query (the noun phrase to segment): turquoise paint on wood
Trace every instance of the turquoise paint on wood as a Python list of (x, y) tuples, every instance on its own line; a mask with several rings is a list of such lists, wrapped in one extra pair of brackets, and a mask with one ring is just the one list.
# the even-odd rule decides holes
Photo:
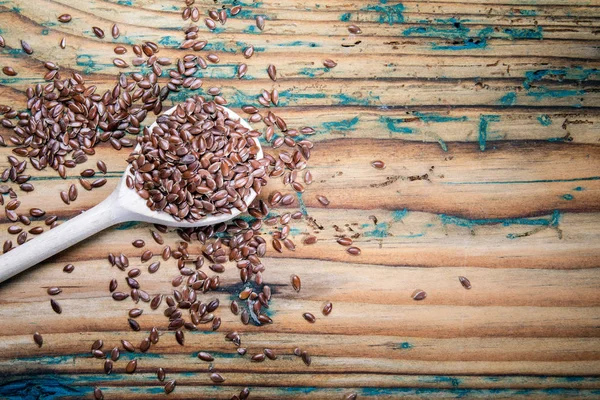
[(537, 119), (539, 123), (543, 126), (550, 126), (552, 123), (552, 119), (547, 114), (543, 114), (539, 116), (538, 115)]
[(489, 132), (489, 122), (500, 122), (500, 115), (480, 115), (479, 125), (478, 132), (478, 139), (479, 147), (481, 151), (485, 151), (486, 147), (486, 143)]

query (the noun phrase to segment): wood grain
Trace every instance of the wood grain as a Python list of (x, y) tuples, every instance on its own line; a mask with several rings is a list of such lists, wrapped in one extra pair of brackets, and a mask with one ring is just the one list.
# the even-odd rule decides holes
[[(126, 321), (131, 301), (114, 302), (107, 285), (113, 277), (125, 288), (125, 274), (107, 263), (107, 253), (127, 253), (132, 266), (141, 268), (140, 284), (150, 294), (169, 294), (177, 271), (174, 260), (163, 261), (157, 274), (148, 274), (132, 241), (141, 237), (156, 255), (163, 249), (151, 239), (149, 225), (130, 222), (103, 232), (0, 285), (0, 398), (92, 399), (93, 387), (101, 387), (106, 399), (157, 399), (166, 397), (155, 370), (162, 366), (177, 383), (172, 399), (228, 399), (248, 385), (252, 399), (341, 399), (353, 392), (360, 398), (394, 399), (465, 398), (598, 398), (600, 394), (600, 92), (600, 2), (577, 0), (377, 1), (373, 0), (285, 1), (242, 1), (243, 11), (211, 34), (200, 21), (200, 36), (210, 42), (201, 55), (216, 51), (222, 62), (199, 72), (206, 88), (219, 85), (233, 110), (255, 102), (263, 89), (278, 88), (281, 102), (270, 110), (285, 119), (290, 127), (315, 127), (310, 167), (315, 182), (289, 207), (272, 210), (273, 216), (298, 209), (311, 218), (291, 224), (297, 251), (277, 253), (269, 246), (264, 277), (275, 293), (268, 313), (276, 323), (264, 327), (246, 326), (226, 309), (242, 288), (236, 267), (228, 264), (218, 292), (203, 296), (204, 300), (220, 299), (222, 326), (218, 333), (206, 327), (185, 334), (185, 346), (178, 345), (161, 312), (139, 302), (141, 332), (131, 332)], [(76, 70), (101, 91), (112, 87), (120, 70), (112, 64), (117, 43), (130, 49), (123, 59), (132, 59), (131, 45), (149, 40), (160, 44), (160, 55), (177, 59), (189, 52), (179, 49), (184, 29), (180, 0), (97, 0), (78, 2), (64, 0), (0, 1), (0, 27), (7, 46), (0, 50), (0, 67), (12, 66), (18, 76), (0, 76), (1, 103), (25, 109), (25, 89), (43, 81), (43, 61), (56, 61), (64, 77)], [(39, 205), (62, 222), (96, 205), (114, 189), (125, 168), (128, 148), (118, 152), (102, 143), (86, 164), (69, 171), (65, 181), (50, 170), (29, 170), (36, 190), (19, 194), (21, 211)], [(137, 347), (153, 325), (161, 331), (160, 341), (147, 353), (122, 353), (111, 375), (103, 374), (103, 361), (90, 357), (90, 345), (101, 337), (107, 352), (126, 338)], [(99, 159), (108, 164), (107, 185), (91, 192), (80, 189), (78, 200), (66, 206), (58, 195)], [(257, 364), (239, 355), (223, 333), (238, 330), (250, 356), (271, 347), (279, 356)], [(210, 382), (207, 364), (196, 357), (198, 351), (210, 351), (216, 358), (211, 365), (227, 379), (222, 385)], [(234, 79), (243, 48), (256, 46), (245, 79)], [(52, 312), (46, 289), (54, 285), (64, 290), (55, 298), (63, 307), (61, 316)], [(335, 239), (351, 236), (362, 255), (351, 257)], [(311, 352), (310, 368), (292, 354), (296, 346)], [(209, 9), (233, 2), (196, 2), (203, 19)], [(0, 212), (0, 240), (17, 239), (5, 232), (10, 222)], [(274, 190), (291, 192), (279, 179), (271, 180), (263, 196)], [(0, 150), (0, 171), (7, 167), (11, 144)], [(292, 274), (301, 275), (303, 289), (296, 293), (289, 282)], [(178, 103), (193, 93), (185, 90), (170, 97), (166, 104)], [(123, 372), (127, 361), (136, 358), (139, 370), (132, 375)], [(266, 16), (266, 29), (260, 33), (254, 26), (255, 15)], [(277, 64), (278, 82), (269, 81), (266, 65)], [(175, 231), (164, 234), (165, 243), (174, 246), (181, 240)], [(425, 290), (428, 298), (418, 303), (410, 297), (415, 289)], [(100, 26), (108, 35), (103, 41), (92, 35), (91, 26)], [(21, 38), (31, 44), (35, 52), (28, 57), (20, 49)], [(108, 34), (113, 23), (118, 23), (122, 35), (114, 41)], [(327, 318), (319, 312), (326, 301), (333, 302), (333, 312)], [(457, 277), (467, 276), (474, 287), (465, 291)], [(74, 16), (68, 25), (55, 20), (63, 12)], [(31, 336), (38, 330), (45, 344), (38, 349)], [(349, 35), (347, 25), (360, 25), (362, 35)], [(301, 243), (309, 233), (319, 239), (313, 246)], [(372, 160), (385, 160), (385, 170), (371, 168)], [(324, 208), (315, 198), (325, 194), (332, 203)], [(301, 317), (311, 311), (318, 319), (311, 325)], [(339, 64), (331, 70), (321, 64), (328, 57)], [(61, 272), (67, 262), (76, 265), (72, 274)], [(190, 254), (200, 254), (200, 243), (191, 243)], [(63, 36), (68, 40), (65, 51), (57, 45)], [(7, 142), (11, 132), (3, 128), (0, 132)], [(46, 226), (39, 219), (29, 226)], [(266, 239), (273, 228), (263, 227)]]

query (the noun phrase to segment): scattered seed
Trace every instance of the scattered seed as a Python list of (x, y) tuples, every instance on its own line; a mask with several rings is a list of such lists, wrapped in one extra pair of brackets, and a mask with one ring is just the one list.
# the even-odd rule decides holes
[(425, 291), (418, 289), (414, 291), (412, 295), (413, 300), (414, 300), (418, 301), (423, 300), (427, 297), (427, 293)]
[(332, 309), (332, 304), (331, 302), (327, 302), (324, 306), (322, 310), (323, 315), (327, 316), (331, 313)]
[(137, 360), (134, 359), (134, 360), (129, 361), (127, 365), (126, 366), (126, 372), (130, 374), (134, 373), (137, 367)]
[(121, 68), (125, 68), (129, 67), (129, 64), (122, 59), (120, 58), (115, 58), (114, 60), (113, 58), (113, 63), (116, 67)]
[(120, 36), (120, 31), (119, 27), (115, 24), (113, 24), (111, 31), (113, 38), (116, 39)]
[(337, 239), (337, 243), (343, 246), (348, 246), (352, 245), (353, 241), (351, 238), (346, 237), (342, 237)]
[(316, 319), (314, 315), (310, 313), (304, 313), (303, 315), (304, 319), (311, 323), (315, 323)]
[(33, 49), (32, 48), (28, 43), (23, 40), (21, 40), (21, 44), (22, 48), (25, 53), (30, 55), (33, 53)]
[(60, 314), (62, 313), (62, 308), (59, 303), (52, 299), (50, 301), (51, 306), (55, 313)]
[(101, 389), (97, 387), (95, 387), (94, 390), (94, 399), (97, 400), (103, 400), (104, 398), (103, 393)]
[(330, 59), (325, 59), (327, 60), (323, 61), (323, 64), (325, 67), (330, 69), (336, 67), (337, 65), (338, 64), (334, 61)]
[(34, 342), (41, 348), (43, 344), (43, 339), (41, 334), (37, 332), (35, 332), (33, 336)]
[(347, 28), (350, 33), (355, 34), (361, 34), (362, 32), (360, 28), (358, 26), (354, 25), (349, 25), (348, 28)]
[(376, 160), (371, 163), (371, 164), (374, 168), (379, 169), (383, 169), (387, 166), (386, 165), (383, 161), (380, 160)]
[(352, 246), (353, 247), (348, 247), (346, 251), (350, 254), (356, 256), (361, 254), (361, 252), (360, 248)]
[(58, 21), (62, 23), (67, 23), (71, 21), (72, 19), (71, 15), (67, 14), (63, 14), (58, 17)]
[(57, 295), (61, 293), (63, 291), (60, 288), (56, 287), (51, 287), (47, 289), (47, 293), (50, 295)]
[(10, 76), (16, 76), (17, 74), (17, 72), (11, 67), (6, 66), (8, 67), (3, 67), (3, 69), (2, 70), (5, 75)]
[(157, 371), (157, 379), (162, 382), (165, 379), (166, 375), (165, 370), (161, 367), (159, 367)]
[(330, 203), (330, 202), (326, 197), (321, 195), (317, 195), (316, 197), (319, 202), (324, 206), (328, 206)]
[(261, 31), (264, 30), (265, 24), (265, 20), (263, 16), (259, 15), (258, 15), (255, 17), (256, 25)]
[(251, 57), (254, 53), (254, 48), (253, 46), (249, 46), (243, 50), (243, 56), (247, 59)]
[(107, 167), (105, 163), (101, 160), (100, 160), (98, 161), (97, 162), (97, 167), (102, 173), (106, 174), (107, 172)]
[(303, 241), (304, 244), (307, 245), (311, 245), (316, 243), (317, 241), (317, 237), (315, 236), (309, 235), (311, 236), (307, 236)]
[(74, 267), (75, 268), (73, 264), (67, 264), (63, 269), (64, 272), (68, 273), (72, 273), (74, 271)]
[(66, 47), (66, 39), (67, 38), (63, 37), (60, 42), (59, 45), (62, 49), (65, 49)]
[(276, 81), (277, 79), (277, 73), (276, 68), (273, 64), (269, 64), (267, 71), (269, 76), (272, 81)]
[(472, 287), (470, 282), (467, 278), (463, 276), (459, 276), (459, 280), (462, 286), (466, 289), (471, 289)]
[(123, 346), (123, 348), (129, 352), (135, 352), (135, 348), (134, 347), (129, 341), (121, 339), (121, 342)]
[(217, 373), (214, 373), (210, 374), (210, 380), (216, 383), (222, 383), (226, 380), (219, 374)]
[(302, 359), (304, 363), (308, 366), (310, 366), (311, 362), (311, 358), (308, 352), (306, 351), (302, 351), (301, 356)]
[(210, 353), (204, 352), (199, 352), (198, 354), (198, 358), (204, 361), (205, 361), (209, 362), (214, 360), (214, 358)]
[(174, 390), (176, 386), (176, 381), (174, 380), (169, 380), (164, 386), (164, 390), (166, 394), (169, 394), (174, 391)]
[(295, 291), (298, 292), (301, 290), (301, 282), (300, 277), (296, 275), (292, 275), (291, 280), (292, 286)]
[(105, 37), (104, 31), (101, 28), (97, 27), (92, 27), (92, 30), (95, 35), (99, 38), (101, 39)]
[(265, 355), (264, 353), (260, 353), (251, 357), (251, 361), (256, 362), (261, 362), (265, 360)]
[(113, 361), (107, 359), (104, 363), (104, 370), (105, 374), (109, 375), (112, 371), (113, 367)]

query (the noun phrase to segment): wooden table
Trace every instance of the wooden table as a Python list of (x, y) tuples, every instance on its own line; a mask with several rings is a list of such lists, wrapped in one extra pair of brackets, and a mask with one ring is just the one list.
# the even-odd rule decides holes
[[(141, 332), (132, 332), (127, 325), (128, 304), (112, 301), (107, 284), (114, 276), (122, 284), (124, 273), (108, 265), (107, 254), (125, 252), (137, 267), (142, 249), (133, 248), (130, 241), (141, 237), (155, 253), (161, 248), (151, 240), (149, 225), (132, 223), (109, 229), (0, 286), (0, 398), (21, 399), (91, 398), (94, 386), (102, 388), (106, 399), (145, 399), (166, 397), (154, 371), (161, 366), (178, 385), (169, 398), (228, 399), (246, 385), (251, 388), (251, 399), (341, 399), (354, 392), (361, 398), (600, 398), (600, 85), (600, 2), (579, 0), (499, 1), (291, 1), (245, 1), (242, 13), (211, 34), (200, 21), (200, 31), (222, 62), (203, 71), (204, 87), (220, 86), (233, 109), (255, 102), (262, 89), (278, 88), (282, 98), (276, 111), (291, 127), (313, 126), (317, 131), (310, 167), (316, 180), (299, 199), (303, 210), (317, 223), (295, 222), (292, 231), (297, 251), (267, 254), (265, 279), (275, 290), (270, 312), (275, 324), (262, 327), (245, 326), (226, 308), (241, 288), (235, 266), (222, 275), (219, 297), (223, 322), (220, 332), (186, 333), (186, 346), (178, 346), (161, 313), (142, 304)], [(17, 77), (1, 76), (1, 103), (25, 110), (25, 88), (43, 82), (43, 61), (54, 60), (64, 74), (77, 70), (102, 91), (112, 85), (119, 70), (112, 65), (115, 42), (129, 47), (150, 39), (161, 45), (160, 56), (182, 57), (182, 0), (10, 0), (0, 2), (0, 27), (7, 46), (0, 51), (0, 66), (13, 66)], [(19, 194), (23, 211), (37, 205), (64, 221), (97, 204), (113, 190), (126, 165), (127, 149), (120, 152), (102, 144), (87, 164), (103, 159), (108, 165), (108, 185), (91, 192), (80, 190), (79, 198), (67, 207), (58, 195), (77, 179), (78, 167), (63, 181), (52, 170), (32, 171), (35, 192)], [(110, 376), (103, 373), (103, 361), (90, 357), (90, 344), (101, 338), (109, 350), (125, 338), (137, 345), (153, 325), (161, 329), (161, 341), (147, 354), (124, 352)], [(241, 332), (251, 355), (269, 346), (279, 354), (278, 360), (255, 363), (240, 357), (222, 335), (233, 330)], [(150, 294), (168, 293), (176, 269), (172, 259), (152, 276), (144, 272), (139, 279)], [(246, 79), (232, 79), (243, 48), (250, 43), (257, 48)], [(207, 364), (195, 358), (200, 349), (215, 353), (214, 367), (227, 379), (221, 386), (210, 383)], [(363, 254), (351, 257), (334, 239), (340, 235), (352, 236)], [(61, 316), (51, 311), (47, 287), (60, 286)], [(297, 345), (313, 354), (310, 368), (291, 353)], [(280, 77), (275, 84), (268, 79), (266, 65), (275, 63)], [(302, 277), (302, 290), (296, 294), (289, 281), (294, 272)], [(0, 171), (7, 167), (11, 147), (0, 149)], [(0, 240), (16, 239), (5, 231), (9, 224), (2, 213)], [(264, 15), (267, 20), (263, 33), (254, 27), (254, 15)], [(121, 27), (122, 37), (113, 41), (108, 32), (115, 21)], [(35, 50), (30, 57), (20, 50), (19, 39), (27, 40)], [(103, 27), (108, 37), (101, 41), (91, 34), (91, 26)], [(124, 374), (126, 362), (138, 358), (138, 372)], [(418, 302), (410, 298), (415, 288), (427, 291), (427, 299)], [(324, 302), (333, 301), (333, 312), (326, 318), (319, 313)], [(300, 243), (309, 232), (320, 239), (314, 246)], [(203, 19), (213, 2), (197, 0)], [(56, 17), (64, 12), (74, 16), (69, 24), (58, 23)], [(267, 192), (285, 189), (279, 180), (270, 181)], [(302, 318), (302, 312), (313, 312), (318, 320), (312, 325)], [(469, 277), (473, 289), (464, 290), (457, 276)], [(332, 205), (323, 208), (315, 198), (326, 194)], [(31, 337), (38, 330), (45, 344), (39, 349)], [(364, 33), (352, 36), (346, 28), (356, 23)], [(369, 164), (379, 158), (388, 168), (378, 171)], [(322, 67), (328, 57), (339, 63), (333, 70)], [(174, 231), (164, 236), (169, 244), (180, 240)], [(71, 275), (61, 271), (67, 262), (76, 265)], [(191, 92), (182, 92), (168, 103), (182, 101)], [(68, 38), (65, 51), (57, 45), (62, 37)], [(198, 253), (199, 243), (189, 244)]]

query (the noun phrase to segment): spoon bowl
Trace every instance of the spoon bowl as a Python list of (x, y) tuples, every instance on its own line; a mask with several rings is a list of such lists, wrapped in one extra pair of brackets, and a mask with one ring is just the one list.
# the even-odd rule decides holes
[[(177, 221), (169, 214), (162, 211), (154, 211), (148, 208), (144, 199), (140, 197), (136, 191), (127, 187), (126, 180), (132, 166), (128, 165), (119, 183), (113, 192), (103, 201), (94, 207), (48, 231), (38, 237), (23, 244), (0, 256), (0, 283), (19, 273), (72, 246), (86, 238), (104, 229), (119, 223), (135, 221), (152, 223), (175, 227), (185, 227), (189, 228), (212, 225), (228, 221), (241, 214), (239, 210), (233, 208), (231, 214), (208, 215), (204, 218), (193, 222), (183, 220)], [(252, 129), (248, 122), (226, 107), (222, 107), (231, 119), (239, 119), (241, 125), (248, 129)], [(257, 194), (252, 190), (244, 199), (246, 205), (251, 204)], [(258, 149), (257, 158), (263, 158), (263, 150), (257, 140)], [(175, 112), (176, 106), (162, 113), (168, 115)], [(153, 129), (156, 125), (156, 121), (148, 128)]]

